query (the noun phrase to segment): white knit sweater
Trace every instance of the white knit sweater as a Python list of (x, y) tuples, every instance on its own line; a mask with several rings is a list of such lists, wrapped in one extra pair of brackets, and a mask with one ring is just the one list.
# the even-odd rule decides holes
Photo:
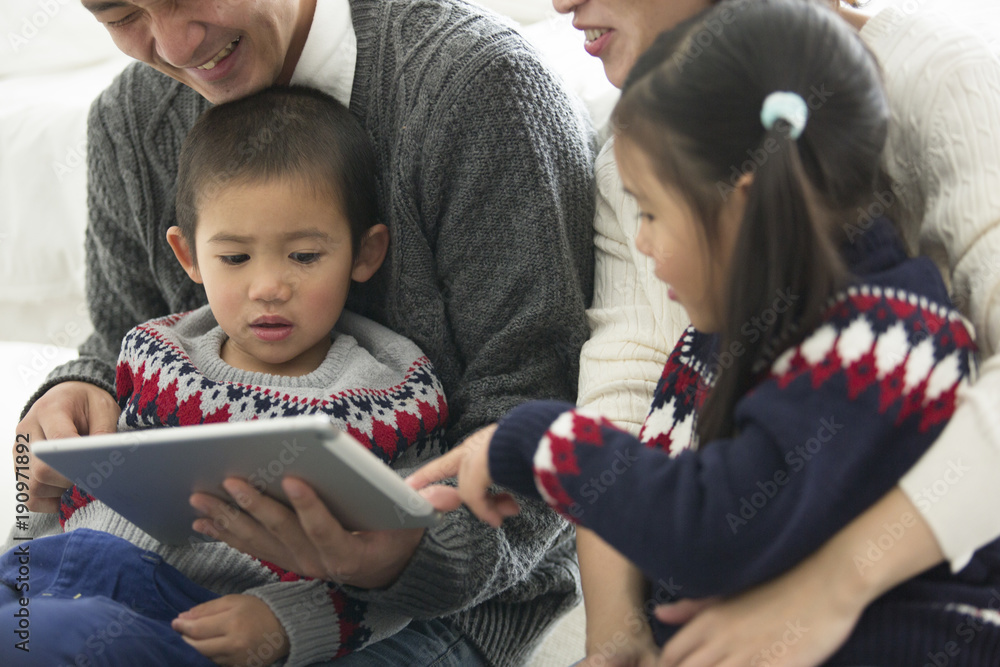
[[(978, 381), (967, 393), (944, 434), (900, 484), (928, 522), (955, 570), (964, 565), (974, 550), (1000, 534), (1000, 516), (995, 512), (972, 512), (972, 508), (1000, 506), (1000, 355), (993, 354), (1000, 349), (1000, 63), (983, 38), (944, 14), (923, 10), (918, 2), (914, 13), (901, 8), (885, 9), (870, 20), (860, 34), (881, 63), (893, 115), (883, 165), (898, 186), (895, 192), (908, 215), (907, 241), (936, 259), (951, 281), (957, 306), (974, 322), (985, 361)], [(668, 354), (688, 321), (683, 309), (667, 298), (665, 286), (654, 276), (652, 262), (635, 249), (638, 222), (636, 201), (624, 193), (609, 140), (597, 159), (598, 192), (595, 225), (595, 296), (588, 316), (592, 334), (582, 351), (578, 404), (595, 409), (636, 434), (645, 417)]]
[(954, 302), (974, 323), (984, 363), (979, 380), (965, 395), (944, 434), (900, 483), (930, 525), (954, 570), (963, 567), (975, 549), (1000, 535), (1000, 515), (976, 510), (1000, 504), (1000, 358), (1000, 248), (1000, 61), (981, 36), (940, 12), (905, 12), (905, 6), (882, 11), (868, 22), (860, 34), (882, 64), (893, 113), (884, 167), (903, 188), (901, 199), (917, 218), (908, 237), (918, 240), (920, 250), (939, 260), (951, 280)]

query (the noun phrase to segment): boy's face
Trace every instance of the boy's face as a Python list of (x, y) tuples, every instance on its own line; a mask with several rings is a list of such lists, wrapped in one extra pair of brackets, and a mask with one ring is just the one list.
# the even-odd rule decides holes
[(83, 5), (106, 27), (116, 45), (124, 53), (187, 85), (215, 104), (239, 98), (279, 82), (288, 80), (309, 29), (312, 13), (311, 0), (83, 0)]
[[(197, 263), (193, 262), (177, 227), (171, 228), (168, 239), (191, 278), (204, 284), (214, 317), (229, 337), (222, 349), (222, 360), (239, 369), (288, 376), (302, 375), (319, 368), (330, 346), (330, 333), (342, 311), (352, 279), (367, 280), (381, 261), (385, 248), (372, 269), (364, 250), (353, 262), (350, 226), (339, 205), (331, 201), (330, 195), (301, 180), (276, 180), (243, 184), (229, 184), (205, 197), (199, 206), (195, 236)], [(372, 230), (383, 234), (385, 225), (376, 225)], [(371, 232), (363, 243), (370, 243)]]

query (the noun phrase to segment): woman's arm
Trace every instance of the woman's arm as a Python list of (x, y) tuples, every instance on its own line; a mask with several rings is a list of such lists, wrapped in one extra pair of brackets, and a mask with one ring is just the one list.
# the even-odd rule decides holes
[[(847, 639), (865, 608), (888, 590), (940, 562), (944, 556), (927, 524), (900, 488), (896, 487), (801, 563), (775, 579), (705, 609), (691, 619), (691, 601), (657, 609), (657, 618), (669, 624), (686, 624), (663, 648), (660, 667), (685, 667), (708, 664), (768, 664), (777, 667), (809, 667), (823, 663)], [(887, 530), (893, 530), (894, 545), (875, 560), (868, 556), (869, 542), (883, 536)], [(780, 657), (768, 652), (777, 643), (786, 649)]]
[(983, 365), (977, 382), (960, 394), (960, 403), (941, 436), (928, 451), (900, 481), (900, 486), (933, 534), (954, 572), (964, 567), (975, 550), (1000, 536), (1000, 513), (979, 509), (1000, 506), (1000, 485), (997, 480), (1000, 469), (1000, 355), (995, 355)]

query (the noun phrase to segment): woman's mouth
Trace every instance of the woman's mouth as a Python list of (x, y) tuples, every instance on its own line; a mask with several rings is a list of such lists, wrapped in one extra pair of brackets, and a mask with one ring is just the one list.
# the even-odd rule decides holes
[(584, 31), (587, 42), (595, 41), (611, 29), (586, 29)]
[(614, 31), (606, 28), (584, 29), (585, 39), (584, 49), (592, 56), (598, 57), (605, 47)]

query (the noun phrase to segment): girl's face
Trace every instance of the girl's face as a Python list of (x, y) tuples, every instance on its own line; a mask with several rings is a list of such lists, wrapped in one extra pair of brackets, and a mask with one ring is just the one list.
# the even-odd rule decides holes
[(684, 307), (694, 327), (700, 331), (708, 333), (719, 331), (724, 323), (725, 289), (732, 250), (745, 206), (745, 188), (738, 187), (725, 201), (720, 212), (718, 249), (710, 247), (702, 221), (698, 220), (688, 204), (675, 187), (660, 180), (647, 153), (626, 138), (618, 135), (615, 144), (615, 156), (625, 189), (636, 198), (640, 212), (640, 227), (635, 246), (643, 254), (654, 260), (656, 276), (668, 285), (668, 296)]
[(711, 0), (553, 0), (553, 6), (560, 13), (574, 13), (573, 25), (578, 29), (585, 32), (585, 49), (590, 55), (601, 59), (610, 82), (620, 89), (637, 59), (653, 42), (658, 35), (712, 5)]

